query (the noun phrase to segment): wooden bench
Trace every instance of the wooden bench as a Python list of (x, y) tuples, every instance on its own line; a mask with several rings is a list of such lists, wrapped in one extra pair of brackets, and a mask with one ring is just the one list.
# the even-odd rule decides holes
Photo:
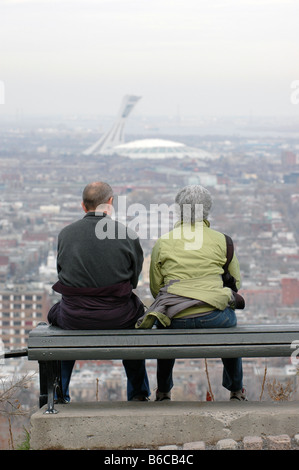
[(164, 329), (141, 330), (137, 329), (127, 330), (65, 330), (42, 323), (29, 333), (28, 348), (28, 359), (39, 361), (40, 385), (40, 407), (48, 405), (46, 413), (56, 413), (54, 406), (54, 393), (61, 394), (61, 388), (60, 365), (62, 360), (136, 359), (191, 358), (259, 357), (290, 357), (294, 351), (294, 344), (299, 343), (299, 324), (283, 325), (252, 325), (223, 329), (192, 329), (188, 330)]

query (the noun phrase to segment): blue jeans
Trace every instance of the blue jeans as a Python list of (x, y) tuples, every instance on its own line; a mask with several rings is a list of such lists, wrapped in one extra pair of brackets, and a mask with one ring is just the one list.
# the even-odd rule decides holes
[[(127, 397), (128, 401), (133, 399), (132, 398), (137, 395), (142, 395), (148, 397), (150, 396), (150, 390), (149, 383), (144, 360), (122, 360), (123, 364), (127, 377)], [(61, 361), (61, 376), (62, 394), (65, 401), (70, 401), (69, 389), (69, 385), (73, 368), (76, 361)]]
[[(235, 311), (230, 308), (227, 308), (222, 311), (216, 310), (207, 314), (192, 318), (173, 319), (169, 328), (173, 329), (218, 328), (227, 328), (236, 326), (237, 322)], [(242, 358), (222, 358), (223, 365), (224, 367), (222, 385), (227, 389), (234, 392), (242, 389), (243, 385), (243, 381)], [(175, 360), (162, 359), (158, 360), (157, 377), (157, 386), (159, 391), (164, 392), (169, 392), (173, 385), (172, 374)]]

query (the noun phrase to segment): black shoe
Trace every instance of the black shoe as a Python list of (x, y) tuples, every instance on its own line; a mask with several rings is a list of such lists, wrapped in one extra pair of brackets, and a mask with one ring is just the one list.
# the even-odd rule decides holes
[(242, 389), (236, 392), (231, 392), (230, 395), (230, 400), (233, 401), (248, 401), (247, 394), (246, 396), (246, 391), (243, 387)]
[(171, 392), (160, 392), (158, 389), (156, 392), (156, 397), (155, 401), (158, 401), (171, 400)]
[(143, 395), (137, 395), (133, 397), (130, 401), (149, 401), (149, 398)]
[(70, 402), (71, 401), (63, 398), (56, 398), (58, 399), (54, 399), (54, 404), (69, 404)]

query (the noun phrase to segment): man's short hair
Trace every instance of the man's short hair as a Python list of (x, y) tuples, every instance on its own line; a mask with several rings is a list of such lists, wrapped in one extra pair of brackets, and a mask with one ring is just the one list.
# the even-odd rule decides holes
[(99, 205), (107, 203), (110, 198), (113, 197), (113, 191), (110, 185), (104, 182), (94, 182), (87, 185), (84, 189), (82, 195), (82, 199), (85, 206), (87, 210), (95, 210)]

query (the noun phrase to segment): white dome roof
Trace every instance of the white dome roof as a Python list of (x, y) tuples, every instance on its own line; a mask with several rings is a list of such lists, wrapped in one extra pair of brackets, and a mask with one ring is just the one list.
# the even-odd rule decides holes
[(116, 146), (111, 149), (109, 153), (115, 153), (120, 155), (129, 157), (134, 159), (143, 158), (161, 159), (175, 157), (180, 158), (189, 157), (194, 158), (209, 159), (213, 158), (210, 153), (200, 149), (189, 147), (182, 143), (168, 140), (151, 138), (153, 139), (146, 139), (138, 140)]
[(120, 149), (124, 148), (127, 149), (132, 148), (130, 149), (143, 148), (159, 148), (157, 147), (167, 148), (172, 147), (170, 148), (179, 147), (184, 147), (184, 144), (172, 141), (160, 139), (148, 138), (150, 139), (145, 139), (134, 141), (116, 146), (115, 148)]

